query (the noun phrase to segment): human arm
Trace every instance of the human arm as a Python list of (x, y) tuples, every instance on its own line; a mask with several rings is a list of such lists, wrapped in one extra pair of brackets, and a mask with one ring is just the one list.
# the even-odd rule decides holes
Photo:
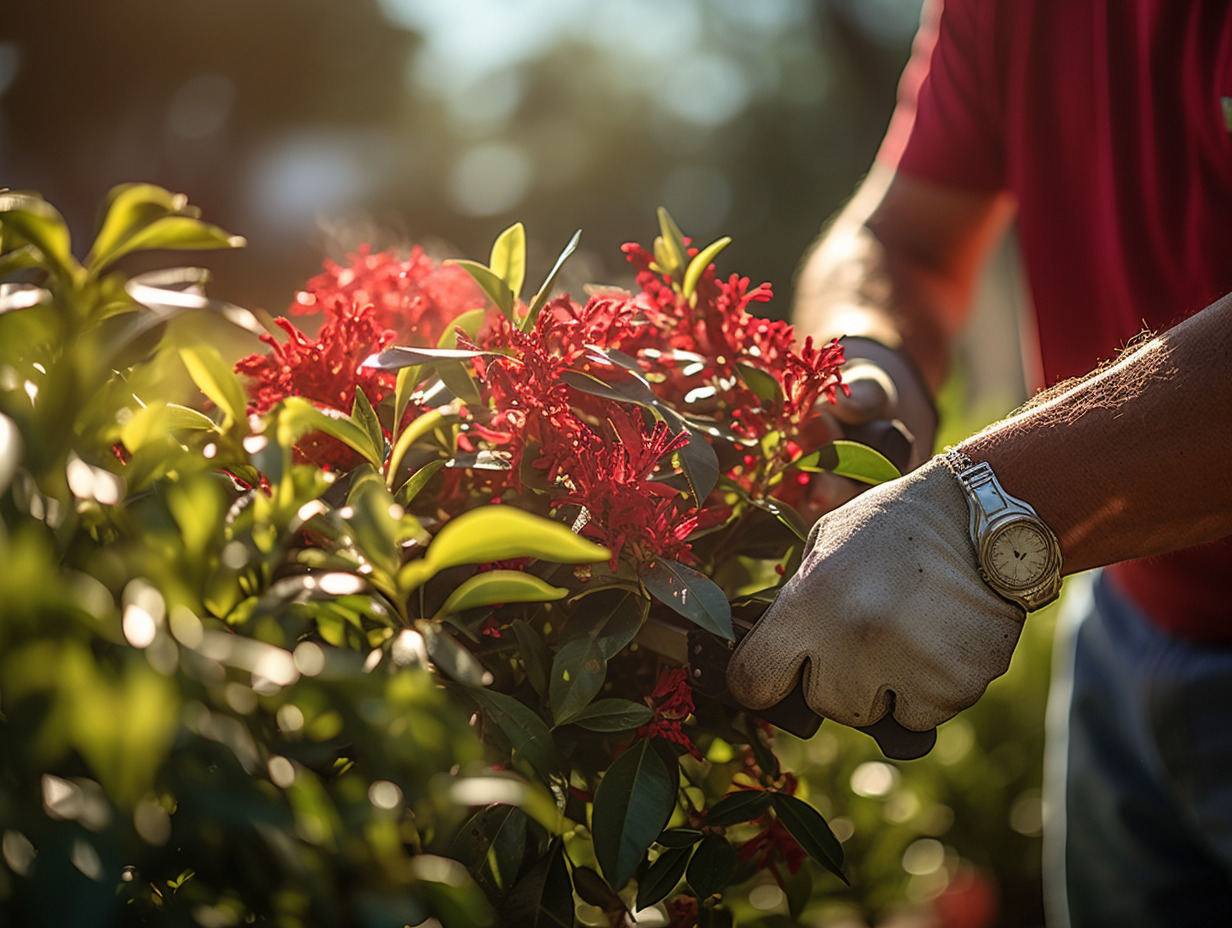
[[(989, 681), (1006, 670), (1025, 613), (999, 597), (981, 579), (967, 525), (967, 506), (956, 479), (938, 458), (913, 473), (875, 489), (822, 518), (812, 531), (802, 567), (736, 653), (727, 674), (732, 693), (756, 709), (779, 701), (804, 669), (806, 698), (815, 712), (848, 724), (866, 726), (890, 711), (906, 728), (930, 729), (978, 699)], [(1232, 444), (1232, 298), (1225, 298), (1084, 380), (1067, 387), (957, 446), (974, 460), (989, 462), (1007, 491), (1031, 504), (1060, 539), (1064, 573), (1196, 544), (1232, 534), (1232, 483), (1224, 475)]]

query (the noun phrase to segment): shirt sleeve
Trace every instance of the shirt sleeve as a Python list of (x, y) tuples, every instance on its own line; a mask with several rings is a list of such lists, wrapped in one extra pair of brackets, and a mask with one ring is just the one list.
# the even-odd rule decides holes
[(995, 65), (997, 52), (993, 24), (996, 3), (991, 0), (926, 0), (911, 57), (900, 81), (896, 107), (876, 161), (918, 178), (952, 186), (986, 190), (1002, 189), (1005, 182), (1002, 106), (997, 94), (1001, 83)]

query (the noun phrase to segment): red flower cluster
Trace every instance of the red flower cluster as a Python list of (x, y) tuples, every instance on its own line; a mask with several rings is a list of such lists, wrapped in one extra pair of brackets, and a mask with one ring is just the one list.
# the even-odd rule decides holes
[(701, 760), (702, 756), (691, 739), (683, 730), (683, 723), (694, 710), (695, 706), (686, 668), (664, 669), (647, 701), (655, 713), (650, 722), (638, 729), (637, 734), (638, 738), (651, 738), (658, 737), (683, 747), (696, 759)]

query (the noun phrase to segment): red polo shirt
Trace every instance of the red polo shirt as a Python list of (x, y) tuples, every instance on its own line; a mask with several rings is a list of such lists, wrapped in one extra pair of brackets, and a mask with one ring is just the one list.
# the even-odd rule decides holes
[[(900, 87), (900, 101), (878, 159), (913, 177), (970, 189), (1011, 191), (1017, 197), (1019, 237), (1034, 303), (1045, 382), (1087, 373), (1145, 327), (1163, 329), (1232, 290), (1232, 3), (1215, 0), (929, 0), (918, 40)], [(1109, 570), (1116, 583), (1162, 626), (1190, 638), (1232, 641), (1232, 611), (1224, 578), (1232, 576), (1232, 546), (1227, 540), (1174, 554), (1115, 565)]]

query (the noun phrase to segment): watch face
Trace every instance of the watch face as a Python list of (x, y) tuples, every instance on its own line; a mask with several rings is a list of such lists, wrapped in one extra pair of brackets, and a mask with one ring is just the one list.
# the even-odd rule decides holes
[(992, 581), (1007, 588), (1021, 590), (1028, 589), (1043, 579), (1051, 566), (1050, 546), (1043, 529), (1028, 521), (1016, 521), (1000, 527), (988, 538), (984, 566)]

